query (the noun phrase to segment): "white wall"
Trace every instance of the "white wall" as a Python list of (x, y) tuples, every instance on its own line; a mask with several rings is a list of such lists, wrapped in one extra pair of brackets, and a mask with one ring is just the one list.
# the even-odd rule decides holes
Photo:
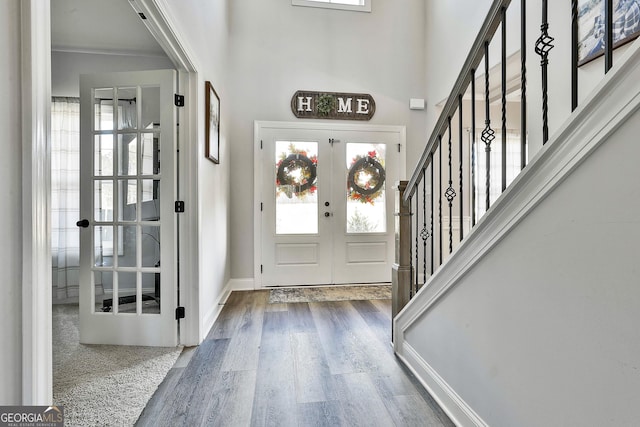
[(0, 370), (2, 377), (0, 384), (0, 405), (20, 404), (22, 395), (22, 325), (21, 321), (22, 291), (22, 180), (21, 175), (22, 151), (21, 114), (20, 27), (20, 0), (9, 0), (0, 2), (0, 92), (13, 102), (4, 102), (0, 107), (0, 140), (2, 141), (3, 153), (0, 157), (0, 181), (3, 185), (4, 207), (0, 211), (0, 234), (3, 242), (0, 248), (0, 269), (3, 279), (0, 310), (3, 314), (3, 319), (0, 323), (0, 339), (3, 348), (0, 352)]
[[(191, 206), (187, 203), (186, 209), (198, 208), (198, 235), (182, 237), (199, 240), (198, 281), (200, 287), (199, 292), (200, 340), (206, 334), (220, 308), (219, 304), (224, 296), (224, 289), (231, 276), (229, 256), (230, 244), (230, 202), (229, 175), (231, 168), (231, 158), (229, 147), (233, 145), (231, 137), (231, 113), (230, 109), (231, 97), (228, 81), (229, 17), (229, 5), (227, 0), (204, 2), (197, 0), (184, 0), (179, 2), (163, 0), (157, 0), (160, 6), (185, 44), (184, 48), (194, 61), (198, 72), (198, 78), (196, 92), (198, 99), (196, 139), (192, 143), (197, 145), (197, 177), (198, 195), (197, 206)], [(206, 80), (211, 81), (221, 100), (220, 151), (220, 164), (215, 164), (204, 157), (204, 84)]]
[(407, 126), (408, 158), (412, 158), (425, 141), (425, 111), (409, 111), (409, 98), (426, 98), (424, 76), (424, 4), (423, 0), (391, 1), (375, 1), (371, 13), (352, 12), (292, 6), (290, 0), (234, 0), (230, 5), (230, 42), (229, 69), (233, 71), (229, 78), (229, 91), (223, 100), (222, 114), (231, 119), (229, 124), (233, 142), (230, 146), (233, 167), (231, 171), (231, 208), (233, 215), (231, 233), (231, 273), (233, 278), (253, 278), (253, 142), (253, 120), (297, 121), (290, 110), (290, 100), (296, 90), (309, 90), (370, 93), (376, 101), (376, 114), (369, 123)]
[(174, 65), (167, 57), (155, 56), (142, 56), (81, 53), (54, 51), (52, 55), (52, 96), (79, 97), (79, 74), (86, 74), (108, 72), (131, 71), (162, 69), (175, 69)]

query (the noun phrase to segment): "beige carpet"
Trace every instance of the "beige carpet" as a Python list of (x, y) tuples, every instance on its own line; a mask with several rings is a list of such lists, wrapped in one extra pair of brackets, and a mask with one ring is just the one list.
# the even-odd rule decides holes
[(378, 285), (359, 285), (337, 286), (306, 287), (286, 288), (277, 288), (270, 291), (269, 303), (292, 303), (309, 302), (332, 301), (359, 300), (391, 299), (391, 284), (380, 284)]
[(182, 347), (170, 348), (99, 345), (89, 345), (79, 344), (78, 319), (78, 305), (53, 305), (53, 404), (64, 406), (65, 416), (65, 426), (130, 426), (134, 424), (150, 398), (173, 365), (180, 354)]

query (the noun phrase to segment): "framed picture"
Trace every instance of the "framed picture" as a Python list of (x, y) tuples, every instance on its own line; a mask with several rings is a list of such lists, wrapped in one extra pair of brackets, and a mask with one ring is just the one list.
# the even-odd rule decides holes
[[(583, 65), (604, 54), (604, 43), (605, 23), (604, 16), (605, 0), (578, 0), (578, 64)], [(640, 35), (640, 0), (613, 0), (613, 48), (618, 47), (635, 39)]]
[(219, 163), (220, 128), (220, 100), (210, 81), (205, 81), (205, 107), (206, 115), (205, 119), (206, 123), (205, 136), (205, 157), (217, 164)]

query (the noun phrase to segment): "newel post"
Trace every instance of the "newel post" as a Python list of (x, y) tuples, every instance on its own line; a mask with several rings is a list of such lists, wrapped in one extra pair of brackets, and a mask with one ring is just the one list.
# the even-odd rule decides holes
[(410, 264), (411, 226), (411, 219), (410, 206), (403, 204), (403, 197), (409, 181), (399, 181), (396, 186), (395, 237), (395, 261), (392, 268), (392, 316), (395, 317), (409, 301), (410, 297), (410, 290), (412, 278), (412, 268)]

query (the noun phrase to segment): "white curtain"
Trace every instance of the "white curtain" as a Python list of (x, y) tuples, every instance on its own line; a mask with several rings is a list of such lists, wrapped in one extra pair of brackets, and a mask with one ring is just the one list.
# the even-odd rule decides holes
[(52, 101), (51, 131), (52, 139), (52, 165), (51, 169), (52, 179), (52, 267), (53, 299), (64, 299), (78, 296), (79, 288), (79, 232), (75, 222), (80, 219), (79, 214), (79, 129), (80, 123), (79, 100), (75, 98), (62, 98), (54, 97)]

